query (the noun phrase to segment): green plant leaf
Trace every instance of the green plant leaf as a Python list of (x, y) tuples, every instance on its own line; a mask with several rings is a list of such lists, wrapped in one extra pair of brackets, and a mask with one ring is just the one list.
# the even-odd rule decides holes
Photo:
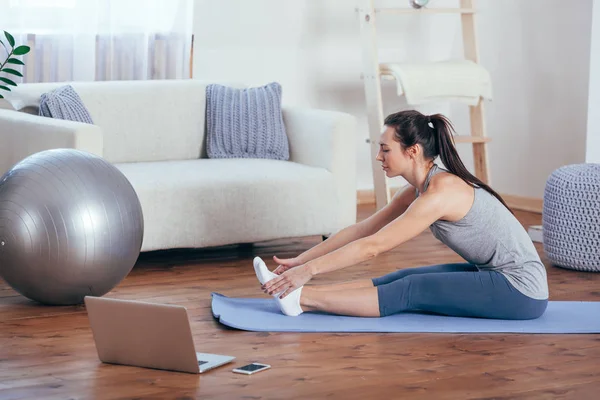
[(11, 80), (7, 78), (1, 77), (0, 76), (0, 81), (1, 81), (9, 85), (13, 86), (17, 86), (17, 84)]
[(3, 68), (1, 71), (6, 73), (15, 75), (20, 77), (24, 76), (18, 71), (10, 68)]
[(6, 91), (11, 91), (11, 90), (10, 88), (6, 86), (0, 85), (0, 89), (2, 89)]
[(9, 58), (7, 61), (7, 63), (11, 64), (24, 65), (25, 65), (22, 61), (15, 58)]
[(17, 47), (13, 50), (13, 54), (18, 55), (22, 55), (26, 54), (30, 51), (30, 47), (28, 46), (22, 45)]
[(9, 33), (5, 31), (4, 32), (6, 37), (11, 47), (14, 47), (15, 45), (15, 41), (13, 36)]
[(4, 99), (4, 98), (0, 93), (0, 99)]

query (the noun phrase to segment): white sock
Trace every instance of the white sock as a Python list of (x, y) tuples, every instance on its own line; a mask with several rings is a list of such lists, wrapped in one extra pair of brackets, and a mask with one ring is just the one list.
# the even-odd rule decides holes
[[(300, 295), (302, 290), (302, 286), (289, 294), (283, 299), (279, 299), (280, 292), (273, 295), (283, 314), (290, 316), (295, 316), (300, 315), (303, 311), (300, 306)], [(260, 257), (255, 257), (253, 261), (255, 272), (260, 283), (263, 284), (278, 276), (278, 275), (268, 270), (267, 266)]]
[(262, 285), (274, 278), (278, 276), (278, 275), (268, 270), (266, 265), (263, 260), (259, 257), (255, 257), (253, 261), (254, 269), (258, 279)]
[(279, 306), (282, 313), (288, 316), (297, 316), (303, 313), (303, 311), (300, 305), (300, 298), (303, 286), (299, 288), (288, 294), (285, 298), (281, 299), (277, 296), (275, 298)]

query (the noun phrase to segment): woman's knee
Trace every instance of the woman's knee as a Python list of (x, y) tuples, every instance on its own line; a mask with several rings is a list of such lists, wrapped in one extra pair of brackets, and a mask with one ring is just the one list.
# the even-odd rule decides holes
[(398, 270), (391, 273), (378, 277), (372, 279), (372, 282), (374, 286), (379, 286), (388, 284), (395, 281), (403, 278), (408, 274), (406, 270)]
[(409, 301), (410, 281), (409, 277), (404, 279), (399, 279), (392, 282), (377, 286), (377, 293), (380, 316), (383, 317), (398, 313), (409, 309)]

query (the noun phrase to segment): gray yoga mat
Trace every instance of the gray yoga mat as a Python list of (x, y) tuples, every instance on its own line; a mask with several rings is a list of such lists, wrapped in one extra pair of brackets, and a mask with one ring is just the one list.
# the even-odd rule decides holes
[(537, 319), (520, 321), (473, 318), (453, 317), (421, 313), (402, 313), (380, 318), (372, 318), (350, 317), (319, 313), (305, 313), (295, 317), (289, 317), (282, 314), (274, 300), (265, 298), (230, 298), (217, 293), (212, 293), (212, 313), (220, 323), (236, 329), (251, 331), (286, 332), (399, 332), (464, 333), (600, 333), (600, 302), (568, 301), (550, 301), (547, 309), (543, 316)]

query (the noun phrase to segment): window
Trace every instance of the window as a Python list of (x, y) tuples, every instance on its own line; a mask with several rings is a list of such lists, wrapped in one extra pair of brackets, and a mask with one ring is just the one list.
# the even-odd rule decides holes
[(14, 35), (17, 43), (30, 45), (32, 51), (22, 59), (26, 65), (21, 68), (24, 82), (87, 80), (144, 79), (163, 79), (186, 78), (190, 76), (189, 70), (192, 40), (193, 0), (0, 0), (0, 27)]

